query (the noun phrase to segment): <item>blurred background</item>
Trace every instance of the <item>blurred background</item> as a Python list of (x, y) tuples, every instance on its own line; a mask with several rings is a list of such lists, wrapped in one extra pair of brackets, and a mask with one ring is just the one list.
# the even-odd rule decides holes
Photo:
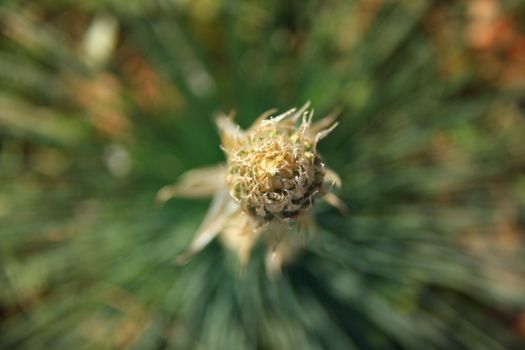
[[(525, 349), (525, 5), (521, 0), (411, 1), (361, 0), (297, 1), (155, 0), (37, 1), (3, 1), (0, 7), (0, 349)], [(347, 217), (321, 202), (315, 210), (319, 228), (278, 280), (270, 281), (263, 270), (264, 246), (257, 247), (244, 276), (239, 278), (234, 255), (215, 241), (183, 267), (175, 263), (177, 255), (188, 245), (210, 201), (174, 199), (161, 208), (154, 205), (155, 193), (190, 168), (215, 164), (224, 160), (213, 121), (215, 113), (236, 110), (238, 122), (246, 128), (260, 113), (274, 107), (282, 111), (310, 100), (318, 118), (340, 108), (339, 128), (319, 146), (322, 155), (344, 180), (340, 195), (351, 210)]]

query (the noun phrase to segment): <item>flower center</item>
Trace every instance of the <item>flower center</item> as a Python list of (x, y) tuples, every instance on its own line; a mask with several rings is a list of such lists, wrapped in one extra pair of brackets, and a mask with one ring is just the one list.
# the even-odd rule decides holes
[(243, 210), (261, 221), (269, 221), (275, 218), (285, 220), (296, 218), (302, 211), (308, 209), (321, 189), (326, 167), (313, 148), (314, 141), (305, 136), (300, 130), (288, 128), (270, 124), (261, 126), (249, 134), (239, 149), (228, 158), (229, 171), (227, 181), (231, 195), (239, 204)]

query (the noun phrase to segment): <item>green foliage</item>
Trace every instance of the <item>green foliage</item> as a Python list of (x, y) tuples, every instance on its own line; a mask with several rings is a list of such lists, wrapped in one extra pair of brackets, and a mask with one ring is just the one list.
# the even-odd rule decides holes
[[(525, 297), (525, 254), (523, 239), (525, 211), (525, 122), (520, 84), (506, 85), (486, 73), (484, 64), (461, 38), (463, 6), (427, 0), (390, 2), (374, 1), (99, 1), (92, 2), (52, 1), (35, 2), (11, 1), (0, 8), (0, 349), (46, 349), (495, 349), (518, 348), (524, 343)], [(188, 169), (224, 161), (213, 123), (215, 112), (235, 110), (240, 124), (247, 127), (263, 111), (276, 107), (282, 111), (310, 100), (318, 117), (340, 107), (339, 127), (319, 146), (328, 163), (344, 180), (340, 195), (351, 210), (347, 217), (320, 203), (317, 208), (318, 230), (280, 279), (272, 281), (265, 275), (261, 247), (257, 248), (246, 271), (240, 277), (232, 254), (215, 241), (186, 266), (176, 265), (176, 257), (186, 248), (206, 210), (207, 201), (177, 199), (160, 208), (153, 203), (157, 190)], [(97, 37), (96, 46), (89, 46), (89, 32)], [(509, 2), (510, 11), (519, 8)]]

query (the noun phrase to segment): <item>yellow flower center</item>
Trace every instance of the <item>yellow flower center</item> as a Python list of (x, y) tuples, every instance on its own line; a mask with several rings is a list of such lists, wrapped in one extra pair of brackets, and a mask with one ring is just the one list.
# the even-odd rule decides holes
[(293, 219), (310, 207), (321, 189), (325, 171), (325, 167), (314, 147), (315, 141), (307, 137), (303, 131), (288, 125), (284, 126), (276, 123), (268, 123), (259, 126), (249, 133), (236, 151), (231, 153), (228, 160), (229, 170), (227, 181), (231, 195), (239, 204), (243, 210), (261, 221), (269, 221), (275, 218), (283, 220)]

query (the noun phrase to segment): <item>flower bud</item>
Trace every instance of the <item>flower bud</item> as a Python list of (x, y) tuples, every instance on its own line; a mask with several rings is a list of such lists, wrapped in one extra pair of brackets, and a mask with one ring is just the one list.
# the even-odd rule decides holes
[(301, 212), (311, 207), (316, 197), (320, 193), (325, 173), (325, 165), (316, 151), (316, 140), (307, 131), (308, 122), (304, 120), (299, 127), (289, 123), (283, 123), (270, 119), (257, 124), (229, 154), (228, 159), (228, 167), (227, 182), (230, 194), (243, 210), (259, 221), (266, 222), (274, 219), (285, 220), (295, 219)]

